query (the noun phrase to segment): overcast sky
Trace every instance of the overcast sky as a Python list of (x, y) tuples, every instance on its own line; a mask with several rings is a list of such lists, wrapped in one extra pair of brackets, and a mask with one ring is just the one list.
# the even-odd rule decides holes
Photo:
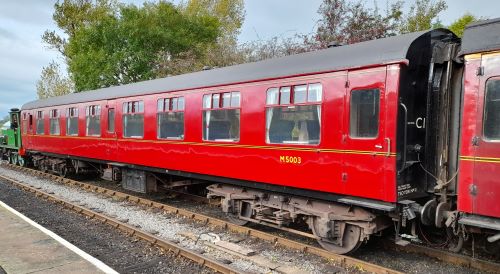
[[(62, 63), (62, 58), (54, 51), (48, 49), (41, 41), (41, 36), (46, 29), (57, 29), (52, 20), (53, 5), (57, 0), (0, 0), (0, 118), (7, 114), (8, 108), (19, 107), (24, 103), (36, 99), (36, 82), (39, 78), (42, 67), (47, 65), (52, 59)], [(265, 40), (275, 36), (287, 37), (297, 33), (308, 33), (312, 32), (319, 17), (317, 13), (321, 0), (245, 0), (246, 18), (239, 38), (241, 42), (256, 40)], [(500, 16), (496, 11), (500, 10), (500, 0), (448, 0), (448, 9), (440, 15), (440, 19), (445, 25), (467, 12), (483, 17), (492, 18)], [(375, 0), (380, 8), (384, 10), (387, 0)], [(120, 1), (139, 5), (145, 1), (137, 0)], [(367, 0), (367, 5), (373, 6), (374, 0)]]

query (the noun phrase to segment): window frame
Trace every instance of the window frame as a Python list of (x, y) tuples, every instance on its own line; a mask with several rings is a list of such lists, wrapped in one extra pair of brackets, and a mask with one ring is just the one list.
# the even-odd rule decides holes
[[(49, 114), (49, 135), (54, 136), (60, 136), (61, 134), (60, 115), (60, 110), (58, 109), (50, 109)], [(59, 126), (59, 132), (56, 134), (52, 133), (52, 121), (55, 119)]]
[[(381, 118), (381, 108), (382, 104), (381, 103), (382, 89), (379, 87), (374, 87), (372, 88), (358, 88), (350, 90), (349, 95), (349, 113), (347, 114), (348, 120), (348, 132), (347, 136), (352, 140), (375, 140), (379, 138), (380, 136), (380, 124), (382, 119)], [(351, 135), (351, 123), (352, 101), (352, 96), (353, 92), (360, 91), (367, 91), (369, 90), (377, 90), (378, 92), (378, 106), (377, 129), (377, 133), (375, 136), (365, 137), (356, 137)]]
[[(122, 128), (122, 132), (121, 137), (124, 139), (144, 139), (145, 137), (145, 104), (144, 99), (134, 99), (136, 100), (128, 101), (124, 101), (122, 104), (121, 122)], [(125, 119), (126, 115), (130, 115), (133, 114), (141, 114), (143, 119), (143, 129), (142, 136), (125, 136), (125, 122), (124, 117)], [(135, 103), (137, 103), (137, 106), (138, 110), (136, 110)], [(127, 105), (127, 108), (125, 108), (125, 105)]]
[[(107, 109), (107, 123), (106, 132), (110, 134), (112, 134), (116, 133), (116, 111), (114, 107)], [(113, 119), (110, 119), (110, 112), (113, 112)], [(110, 121), (112, 121), (112, 126), (113, 124), (112, 132), (110, 129), (110, 125), (111, 125)]]
[(500, 137), (496, 139), (487, 138), (485, 134), (486, 109), (487, 105), (486, 103), (488, 92), (488, 83), (491, 81), (499, 81), (500, 83), (500, 76), (489, 77), (485, 82), (484, 87), (483, 106), (482, 112), (483, 110), (481, 125), (481, 137), (484, 142), (493, 143), (500, 143)]
[[(78, 107), (68, 107), (66, 110), (66, 124), (65, 122), (66, 128), (65, 135), (68, 136), (79, 136), (80, 131), (79, 128), (80, 121), (79, 120), (79, 112), (80, 112)], [(71, 118), (76, 118), (77, 122), (77, 130), (76, 134), (69, 134), (69, 122)]]
[[(157, 140), (184, 140), (185, 138), (186, 121), (185, 116), (186, 101), (185, 96), (173, 96), (171, 97), (157, 98), (156, 117), (156, 136)], [(160, 123), (159, 115), (167, 113), (180, 113), (183, 112), (183, 138), (174, 137), (170, 137), (162, 138), (160, 136), (160, 126), (159, 121)], [(161, 110), (159, 109), (160, 101), (163, 101)], [(175, 110), (173, 104), (175, 98), (176, 105)], [(168, 109), (165, 108), (168, 99)]]
[(21, 133), (23, 134), (27, 134), (28, 132), (28, 123), (27, 114), (26, 112), (22, 112), (21, 121)]
[[(102, 125), (101, 120), (102, 122), (102, 116), (101, 105), (97, 104), (93, 105), (87, 105), (85, 108), (85, 136), (92, 137), (101, 137), (102, 135)], [(95, 117), (98, 116), (99, 118), (99, 135), (95, 134), (90, 135), (89, 133), (88, 135), (88, 130), (87, 119), (90, 117)]]
[[(242, 98), (241, 91), (234, 90), (232, 91), (223, 91), (211, 92), (202, 94), (202, 98), (201, 121), (201, 129), (202, 131), (201, 138), (203, 142), (220, 143), (229, 143), (236, 144), (241, 142), (241, 131), (242, 125), (241, 127), (242, 121), (241, 117), (242, 115)], [(204, 132), (205, 134), (204, 119), (205, 111), (218, 111), (220, 110), (239, 110), (239, 127), (238, 138), (234, 140), (211, 140), (205, 139)], [(230, 93), (230, 99), (229, 97), (230, 107), (223, 107), (223, 97), (225, 93)], [(233, 100), (233, 94), (238, 94), (238, 106), (232, 106)], [(215, 109), (213, 105), (214, 99), (214, 95), (217, 95), (219, 99), (218, 100), (219, 105)], [(205, 99), (207, 96), (210, 97), (210, 106), (208, 107), (205, 106)]]
[[(45, 123), (44, 110), (38, 110), (36, 111), (35, 126), (35, 135), (46, 135), (45, 132)], [(38, 121), (41, 120), (42, 120), (43, 124), (43, 129), (42, 133), (39, 133), (38, 130)]]
[[(265, 143), (269, 145), (286, 146), (300, 146), (317, 147), (321, 145), (322, 139), (322, 132), (321, 125), (323, 125), (324, 113), (323, 115), (324, 90), (324, 86), (322, 82), (317, 82), (315, 81), (310, 83), (302, 83), (292, 84), (281, 86), (272, 86), (267, 88), (265, 94), (266, 98), (265, 103), (265, 124), (264, 137)], [(268, 138), (269, 130), (267, 127), (267, 115), (268, 109), (273, 108), (296, 108), (296, 106), (315, 106), (313, 105), (319, 106), (321, 119), (319, 121), (320, 127), (319, 138), (318, 143), (313, 144), (305, 143), (276, 143), (268, 142)], [(312, 85), (321, 85), (321, 95), (319, 101), (309, 101), (309, 87)], [(295, 87), (306, 85), (305, 102), (295, 103)], [(272, 89), (278, 89), (278, 100), (276, 104), (268, 104), (268, 92)], [(289, 88), (289, 103), (281, 104), (282, 89), (286, 89)]]

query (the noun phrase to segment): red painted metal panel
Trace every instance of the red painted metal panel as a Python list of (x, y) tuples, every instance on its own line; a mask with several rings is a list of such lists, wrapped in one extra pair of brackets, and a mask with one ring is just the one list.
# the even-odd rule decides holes
[[(31, 134), (23, 136), (23, 141), (28, 145), (27, 149), (119, 162), (232, 178), (312, 190), (363, 197), (386, 201), (395, 202), (395, 156), (383, 157), (367, 155), (365, 151), (380, 152), (374, 145), (364, 146), (357, 144), (349, 147), (342, 143), (346, 115), (344, 103), (346, 71), (255, 83), (235, 85), (215, 89), (174, 92), (88, 103), (79, 105), (79, 136), (39, 136)], [(321, 144), (315, 145), (267, 144), (265, 136), (266, 118), (265, 113), (266, 92), (268, 88), (294, 84), (321, 83), (323, 87), (323, 100), (321, 110)], [(241, 91), (241, 99), (240, 140), (235, 143), (202, 141), (202, 100), (203, 94), (223, 91)], [(395, 106), (381, 110), (381, 120), (387, 119), (391, 122), (383, 122), (382, 135), (375, 141), (384, 145), (384, 138), (389, 135), (395, 138), (395, 122), (399, 70), (393, 70), (390, 74), (390, 87), (385, 88), (386, 66), (375, 69), (358, 70), (359, 78), (357, 86), (376, 85), (384, 88), (384, 100)], [(185, 140), (158, 140), (156, 135), (157, 117), (157, 99), (176, 96), (185, 96)], [(143, 139), (123, 138), (122, 104), (127, 101), (143, 100), (145, 125)], [(85, 137), (85, 106), (99, 104), (103, 118), (101, 124), (102, 137)], [(341, 183), (342, 161), (343, 157), (348, 160), (350, 172), (359, 172), (363, 174), (358, 182), (346, 184)], [(107, 111), (113, 105), (115, 109), (115, 134), (106, 133), (107, 125), (106, 121)], [(300, 157), (300, 163), (285, 163), (279, 159), (286, 156)], [(60, 106), (64, 126), (67, 106)]]
[[(353, 71), (348, 73), (349, 87), (346, 93), (345, 114), (343, 131), (344, 139), (343, 147), (347, 152), (343, 154), (343, 169), (341, 181), (344, 189), (352, 195), (361, 196), (366, 193), (386, 199), (395, 199), (395, 196), (389, 194), (395, 194), (394, 176), (386, 173), (386, 160), (391, 157), (392, 151), (390, 147), (394, 143), (394, 139), (389, 138), (386, 131), (386, 121), (393, 117), (387, 117), (386, 68), (369, 70)], [(355, 138), (350, 135), (350, 119), (351, 105), (352, 93), (356, 91), (363, 92), (370, 89), (378, 89), (380, 93), (379, 106), (379, 112), (378, 133), (376, 137), (371, 138)], [(361, 150), (368, 153), (359, 153)], [(355, 153), (349, 153), (351, 149)], [(388, 179), (385, 175), (389, 175)]]
[(481, 77), (480, 83), (479, 94), (478, 122), (476, 135), (481, 136), (477, 147), (474, 164), (474, 179), (473, 212), (477, 214), (496, 217), (500, 217), (500, 182), (498, 175), (500, 172), (500, 140), (488, 140), (485, 136), (483, 127), (486, 91), (486, 86), (489, 80), (500, 80), (500, 56), (496, 54), (493, 56), (483, 55), (481, 65), (484, 67), (485, 75)]
[[(462, 131), (461, 166), (460, 167), (458, 209), (464, 212), (493, 217), (500, 217), (500, 190), (500, 180), (497, 178), (500, 173), (500, 141), (490, 141), (485, 138), (483, 132), (484, 107), (486, 92), (486, 83), (490, 80), (500, 76), (500, 56), (497, 54), (483, 54), (482, 58), (469, 59), (466, 63), (464, 109)], [(479, 76), (475, 75), (479, 67), (483, 67), (484, 75)], [(476, 138), (476, 144), (474, 145), (474, 138)]]
[(473, 181), (474, 169), (474, 161), (467, 157), (473, 157), (475, 154), (475, 146), (472, 145), (472, 140), (476, 133), (478, 101), (479, 78), (476, 74), (477, 69), (480, 67), (480, 59), (466, 59), (464, 74), (464, 93), (462, 115), (461, 137), (460, 158), (458, 181), (458, 210), (463, 212), (472, 213), (472, 196), (470, 195), (469, 188)]

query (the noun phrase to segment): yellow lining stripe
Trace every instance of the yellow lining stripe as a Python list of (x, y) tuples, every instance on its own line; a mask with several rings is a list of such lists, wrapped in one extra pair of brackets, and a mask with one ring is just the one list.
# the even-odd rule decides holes
[[(274, 146), (261, 146), (237, 144), (215, 143), (206, 143), (194, 142), (180, 141), (158, 140), (129, 139), (102, 138), (96, 137), (65, 136), (45, 135), (23, 135), (29, 137), (45, 137), (50, 138), (73, 139), (103, 140), (106, 141), (131, 142), (162, 144), (181, 145), (207, 146), (212, 147), (219, 147), (242, 148), (254, 149), (273, 150), (291, 151), (310, 152), (318, 152), (331, 153), (346, 154), (369, 155), (385, 156), (387, 152), (373, 151), (349, 150), (332, 149), (310, 148), (296, 147)], [(390, 153), (391, 158), (392, 157), (396, 156), (396, 153)]]
[(460, 156), (460, 159), (464, 161), (484, 162), (487, 163), (500, 163), (500, 158), (488, 157), (483, 157), (465, 156)]

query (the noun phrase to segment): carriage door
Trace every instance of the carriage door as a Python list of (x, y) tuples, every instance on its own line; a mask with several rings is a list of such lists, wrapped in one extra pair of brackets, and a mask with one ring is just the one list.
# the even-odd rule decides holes
[(387, 139), (385, 133), (385, 91), (386, 69), (373, 69), (349, 72), (345, 100), (345, 117), (343, 129), (343, 165), (342, 180), (346, 194), (382, 199), (384, 194), (385, 163), (391, 140)]
[(482, 56), (481, 64), (484, 75), (480, 77), (478, 100), (478, 108), (476, 133), (472, 144), (476, 146), (475, 154), (473, 182), (469, 187), (469, 191), (472, 199), (472, 213), (482, 215), (500, 217), (500, 191), (500, 181), (498, 177), (500, 173), (500, 55), (496, 54), (486, 54)]
[(30, 110), (30, 112), (26, 112), (27, 118), (27, 131), (22, 134), (25, 134), (25, 138), (26, 142), (22, 144), (25, 148), (27, 147), (31, 147), (31, 144), (32, 136), (34, 133), (34, 119), (33, 115)]
[(103, 124), (105, 125), (104, 136), (106, 140), (106, 158), (109, 160), (116, 161), (115, 157), (116, 155), (117, 140), (116, 127), (116, 101), (107, 101), (106, 106), (103, 117), (106, 122)]

